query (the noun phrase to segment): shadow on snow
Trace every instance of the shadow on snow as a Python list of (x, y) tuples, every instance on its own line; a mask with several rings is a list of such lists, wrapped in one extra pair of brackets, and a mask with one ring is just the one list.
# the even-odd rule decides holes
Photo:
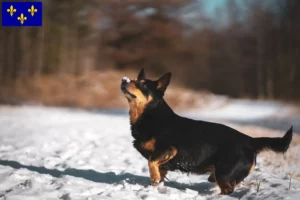
[[(85, 170), (69, 168), (63, 171), (55, 169), (48, 169), (44, 167), (29, 166), (18, 163), (20, 162), (5, 160), (0, 160), (0, 165), (4, 166), (8, 166), (12, 168), (17, 169), (23, 168), (28, 170), (42, 174), (47, 174), (57, 178), (67, 175), (79, 178), (82, 178), (90, 181), (109, 184), (118, 184), (122, 181), (125, 181), (130, 184), (137, 184), (145, 186), (148, 186), (150, 181), (149, 177), (142, 176), (136, 175), (129, 173), (120, 174), (116, 174), (113, 172), (108, 172), (104, 173), (91, 170)], [(197, 191), (201, 194), (205, 194), (207, 195), (212, 193), (210, 190), (216, 186), (208, 182), (204, 182), (191, 185), (192, 184), (179, 183), (171, 181), (172, 182), (165, 182), (165, 186), (181, 190), (188, 189), (186, 188)]]

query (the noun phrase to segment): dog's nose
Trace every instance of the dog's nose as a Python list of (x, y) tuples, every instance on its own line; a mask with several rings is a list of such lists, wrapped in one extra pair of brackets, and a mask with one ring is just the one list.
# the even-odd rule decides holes
[(130, 83), (130, 79), (126, 77), (123, 77), (122, 79), (122, 83)]

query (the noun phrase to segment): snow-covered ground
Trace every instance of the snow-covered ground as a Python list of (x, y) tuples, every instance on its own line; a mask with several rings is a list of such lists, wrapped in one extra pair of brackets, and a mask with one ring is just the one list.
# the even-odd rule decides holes
[(155, 187), (149, 186), (149, 179), (147, 163), (132, 146), (132, 138), (130, 134), (128, 116), (122, 112), (96, 112), (72, 109), (65, 109), (26, 106), (22, 107), (0, 107), (0, 199), (32, 200), (30, 199), (54, 199), (72, 200), (77, 199), (100, 199), (133, 200), (138, 199), (151, 200), (160, 199), (164, 200), (211, 199), (291, 199), (300, 200), (300, 181), (293, 179), (289, 190), (289, 168), (285, 166), (277, 173), (272, 173), (273, 169), (268, 165), (264, 164), (264, 157), (260, 156), (255, 170), (236, 190), (231, 196), (220, 196), (218, 187), (214, 184), (207, 182), (208, 175), (199, 176), (182, 174), (178, 172), (172, 172), (167, 177), (172, 182), (166, 182), (164, 186)]
[(300, 133), (300, 108), (296, 106), (273, 101), (262, 101), (231, 99), (223, 98), (216, 95), (216, 100), (205, 108), (199, 109), (195, 109), (186, 113), (185, 114), (193, 118), (200, 119), (204, 119), (218, 121), (224, 121), (247, 125), (254, 125), (285, 131), (290, 127), (293, 126), (296, 132)]

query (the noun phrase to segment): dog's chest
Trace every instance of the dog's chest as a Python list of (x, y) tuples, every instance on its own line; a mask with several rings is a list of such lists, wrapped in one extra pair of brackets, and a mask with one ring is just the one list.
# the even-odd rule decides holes
[(145, 151), (154, 152), (156, 144), (156, 140), (155, 138), (151, 138), (151, 139), (144, 141), (140, 142), (140, 144), (141, 148), (145, 150)]
[(133, 144), (134, 146), (141, 154), (143, 156), (147, 159), (149, 159), (149, 158), (154, 151), (155, 151), (156, 144), (156, 140), (155, 138), (151, 138), (147, 140), (134, 140)]
[(147, 159), (148, 159), (155, 150), (159, 139), (160, 142), (161, 140), (159, 136), (157, 135), (161, 135), (158, 126), (151, 125), (151, 123), (147, 123), (150, 121), (148, 120), (144, 120), (143, 122), (137, 125), (132, 125), (131, 128), (132, 135), (135, 140), (134, 140), (133, 144), (136, 149)]

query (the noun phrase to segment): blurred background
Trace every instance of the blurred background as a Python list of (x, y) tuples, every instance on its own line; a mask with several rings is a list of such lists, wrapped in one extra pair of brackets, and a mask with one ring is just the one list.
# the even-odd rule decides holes
[(205, 183), (208, 177), (169, 173), (167, 189), (155, 191), (144, 186), (149, 184), (148, 164), (132, 146), (129, 124), (128, 103), (120, 89), (121, 77), (135, 78), (143, 67), (149, 79), (157, 79), (166, 72), (172, 72), (171, 83), (165, 94), (166, 101), (179, 114), (190, 118), (223, 123), (253, 137), (281, 137), (293, 125), (295, 134), (289, 151), (283, 155), (267, 152), (261, 154), (253, 176), (242, 184), (230, 199), (299, 199), (300, 176), (300, 0), (41, 0), (43, 4), (43, 27), (0, 27), (0, 199), (81, 199), (168, 199), (196, 199), (199, 192), (199, 199), (221, 199), (216, 186)]
[[(171, 104), (176, 106), (183, 102), (193, 106), (194, 99), (199, 99), (198, 93), (204, 101), (212, 94), (226, 95), (234, 98), (271, 99), (298, 102), (300, 98), (300, 0), (133, 0), (43, 0), (43, 27), (1, 27), (0, 32), (0, 42), (2, 47), (0, 51), (0, 103), (16, 104), (27, 102), (49, 105), (94, 108), (124, 108), (127, 104), (119, 89), (120, 80), (124, 75), (134, 79), (141, 68), (145, 68), (152, 79), (168, 71), (173, 72), (173, 82), (169, 97)], [(188, 95), (182, 95), (184, 99), (178, 99), (178, 93)]]

